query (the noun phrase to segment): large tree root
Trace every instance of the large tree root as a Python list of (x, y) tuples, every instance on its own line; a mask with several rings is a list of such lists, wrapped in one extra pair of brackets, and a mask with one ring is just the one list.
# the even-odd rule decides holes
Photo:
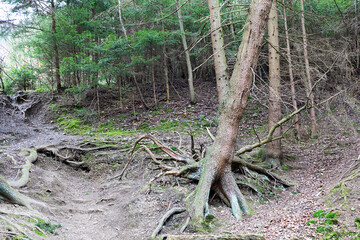
[(17, 204), (22, 206), (26, 206), (27, 208), (32, 209), (31, 205), (30, 204), (35, 200), (32, 200), (24, 195), (20, 193), (9, 185), (7, 181), (5, 180), (3, 176), (0, 175), (0, 199), (5, 200), (11, 203)]
[[(130, 153), (130, 159), (119, 176), (122, 177), (130, 163), (134, 158), (134, 154), (143, 149), (150, 157), (151, 162), (159, 167), (161, 171), (152, 181), (160, 176), (171, 175), (193, 180), (199, 180), (202, 169), (207, 167), (202, 160), (197, 161), (191, 156), (201, 156), (203, 153), (194, 153), (195, 149), (191, 150), (192, 154), (180, 154), (176, 152), (157, 139), (152, 136), (146, 135), (139, 138), (135, 143)], [(197, 184), (197, 190), (209, 185), (213, 186), (199, 198), (192, 201), (193, 206), (203, 206), (203, 209), (196, 208), (199, 212), (190, 215), (201, 216), (205, 216), (209, 213), (208, 205), (210, 189), (214, 191), (224, 203), (231, 207), (233, 215), (240, 220), (243, 213), (250, 214), (251, 210), (240, 190), (238, 186), (246, 186), (255, 191), (260, 197), (264, 193), (256, 187), (260, 185), (253, 184), (249, 181), (245, 182), (240, 179), (235, 179), (231, 169), (229, 167), (224, 169), (221, 176), (215, 176), (215, 172), (210, 169), (205, 177), (202, 181)], [(260, 174), (266, 180), (260, 180), (264, 183), (269, 182), (267, 189), (269, 191), (274, 191), (274, 186), (290, 187), (291, 184), (263, 168), (249, 163), (238, 157), (234, 157), (232, 164), (232, 169), (241, 169), (246, 179), (252, 178), (255, 182)], [(167, 156), (156, 157), (152, 151), (160, 149)], [(146, 139), (157, 146), (150, 148), (145, 144), (141, 142)], [(164, 215), (163, 220), (160, 225), (162, 226), (172, 212), (169, 212)], [(159, 230), (159, 225), (154, 233), (158, 234)], [(192, 194), (188, 198), (192, 198)]]
[(30, 175), (30, 171), (33, 161), (34, 163), (37, 159), (37, 153), (35, 149), (22, 149), (19, 155), (25, 158), (25, 163), (22, 167), (22, 171), (21, 169), (22, 174), (20, 178), (17, 180), (9, 180), (8, 183), (10, 186), (18, 188), (25, 186), (28, 183)]
[(156, 228), (153, 232), (151, 237), (154, 239), (160, 232), (162, 229), (165, 223), (172, 215), (184, 212), (187, 209), (183, 208), (173, 208), (164, 214), (164, 215), (160, 220), (157, 227)]
[[(125, 166), (120, 175), (115, 176), (118, 177), (122, 177), (127, 168), (129, 164), (134, 158), (134, 154), (138, 151), (145, 150), (149, 154), (151, 161), (161, 169), (161, 173), (156, 176), (158, 177), (166, 175), (170, 175), (177, 176), (193, 180), (199, 180), (201, 171), (201, 162), (196, 161), (192, 158), (190, 154), (181, 155), (177, 153), (160, 141), (152, 136), (146, 135), (141, 137), (135, 142), (131, 151), (130, 152), (130, 158), (128, 162)], [(247, 162), (239, 157), (234, 157), (233, 162), (233, 169), (245, 167), (250, 170), (258, 173), (264, 175), (274, 182), (282, 185), (285, 187), (290, 187), (292, 184), (284, 180), (276, 174), (272, 173), (265, 169), (261, 167)], [(145, 145), (139, 143), (143, 140), (150, 140), (157, 146), (151, 149)], [(161, 149), (167, 156), (156, 157), (152, 151), (152, 150)], [(138, 145), (140, 145), (138, 150), (136, 151), (135, 150)], [(166, 159), (166, 161), (162, 160)]]
[(81, 167), (85, 165), (85, 161), (83, 161), (83, 157), (87, 154), (91, 152), (103, 150), (108, 149), (119, 149), (119, 146), (115, 145), (96, 146), (92, 143), (85, 142), (87, 143), (81, 143), (77, 145), (73, 146), (66, 146), (59, 144), (53, 144), (39, 147), (36, 149), (38, 153), (43, 153), (54, 157), (60, 161), (70, 165), (74, 167)]

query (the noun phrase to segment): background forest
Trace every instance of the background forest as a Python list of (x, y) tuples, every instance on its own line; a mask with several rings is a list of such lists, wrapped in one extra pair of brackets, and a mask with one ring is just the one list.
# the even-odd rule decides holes
[[(223, 234), (240, 232), (265, 234), (266, 239), (343, 239), (359, 239), (359, 192), (357, 182), (359, 178), (360, 90), (360, 17), (357, 0), (280, 0), (272, 4), (264, 37), (251, 61), (248, 84), (241, 85), (238, 67), (248, 55), (241, 55), (253, 33), (248, 27), (253, 9), (265, 1), (231, 0), (45, 0), (1, 0), (4, 10), (0, 17), (1, 52), (0, 61), (0, 84), (2, 109), (0, 131), (0, 167), (13, 156), (26, 156), (19, 147), (33, 149), (37, 161), (44, 165), (48, 158), (59, 160), (68, 166), (68, 182), (81, 182), (68, 192), (59, 187), (58, 192), (71, 199), (75, 195), (81, 200), (68, 207), (75, 208), (84, 199), (97, 210), (90, 212), (84, 210), (75, 217), (80, 221), (100, 212), (99, 203), (116, 201), (116, 205), (130, 207), (137, 201), (149, 203), (149, 207), (141, 208), (147, 218), (141, 226), (121, 225), (122, 232), (109, 229), (99, 239), (145, 239), (155, 227), (153, 212), (174, 216), (173, 222), (189, 222), (183, 212), (190, 209), (185, 203), (195, 191), (193, 202), (195, 216), (204, 216), (199, 223), (187, 228), (188, 234), (194, 232)], [(139, 212), (112, 210), (110, 203), (104, 226), (110, 226), (118, 220), (115, 213), (130, 222), (138, 222)], [(39, 198), (50, 206), (59, 204), (55, 200), (58, 187), (50, 177), (37, 178), (45, 187), (49, 181), (57, 187)], [(64, 227), (59, 233), (72, 237), (77, 231), (66, 218), (55, 214), (51, 221), (61, 222)], [(172, 233), (177, 225), (165, 226), (166, 218), (151, 234), (155, 238), (160, 231)], [(124, 183), (136, 193), (131, 202), (120, 195), (128, 190), (119, 183), (125, 179), (135, 181)], [(104, 179), (114, 186), (116, 197), (100, 194), (105, 188)], [(33, 201), (20, 197), (8, 201), (29, 207)], [(230, 101), (235, 92), (242, 105), (236, 110)], [(31, 191), (39, 191), (33, 181), (18, 187), (9, 181), (10, 186), (17, 188), (29, 185)], [(4, 168), (0, 172), (5, 178), (19, 175)], [(84, 186), (102, 189), (82, 196)], [(222, 212), (222, 205), (231, 206), (233, 217)], [(213, 180), (204, 179), (202, 172), (216, 172)], [(88, 180), (86, 184), (74, 177), (81, 171)], [(144, 194), (134, 191), (147, 184), (151, 187)], [(30, 236), (28, 230), (16, 229), (16, 235)], [(251, 215), (256, 201), (255, 217), (242, 219), (244, 213)], [(83, 239), (98, 234), (82, 230)], [(138, 237), (125, 237), (136, 229)], [(282, 219), (271, 223), (265, 222), (277, 216)], [(43, 171), (55, 172), (51, 164)], [(240, 122), (230, 122), (233, 114)], [(29, 195), (39, 200), (38, 192)], [(229, 156), (221, 156), (220, 152), (228, 152)], [(225, 161), (229, 169), (220, 167)], [(4, 180), (0, 177), (0, 192)], [(262, 214), (268, 217), (258, 221)], [(229, 225), (220, 226), (222, 221)]]

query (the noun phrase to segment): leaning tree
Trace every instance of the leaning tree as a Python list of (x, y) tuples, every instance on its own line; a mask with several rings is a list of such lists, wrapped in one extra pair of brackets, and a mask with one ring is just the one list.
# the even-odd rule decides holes
[[(208, 214), (208, 205), (210, 190), (212, 189), (220, 195), (227, 199), (231, 206), (232, 212), (237, 219), (241, 218), (242, 213), (248, 214), (250, 209), (237, 184), (233, 176), (231, 169), (231, 165), (234, 157), (239, 124), (244, 112), (252, 83), (253, 72), (256, 67), (259, 53), (262, 45), (263, 37), (265, 32), (267, 20), (271, 6), (273, 0), (252, 0), (249, 12), (245, 26), (242, 41), (238, 49), (237, 58), (232, 75), (229, 80), (221, 76), (216, 79), (224, 82), (217, 83), (219, 96), (218, 125), (214, 142), (209, 148), (205, 157), (200, 180), (195, 192), (192, 215), (197, 219), (202, 217)], [(212, 23), (221, 22), (212, 20), (213, 15), (220, 17), (220, 8), (218, 0), (208, 0), (210, 11), (214, 13), (209, 17), (212, 24), (212, 42), (220, 45), (213, 48), (215, 56), (223, 51), (221, 26)], [(216, 72), (223, 68), (216, 66), (217, 64), (227, 65), (215, 60), (215, 66)]]

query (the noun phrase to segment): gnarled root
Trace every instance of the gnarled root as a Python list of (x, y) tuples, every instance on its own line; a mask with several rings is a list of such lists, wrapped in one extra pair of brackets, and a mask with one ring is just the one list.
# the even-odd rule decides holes
[(80, 167), (84, 165), (85, 163), (82, 159), (83, 156), (90, 152), (102, 150), (107, 149), (117, 149), (120, 147), (116, 145), (97, 146), (93, 147), (83, 147), (89, 143), (83, 144), (85, 143), (80, 143), (79, 145), (71, 146), (66, 146), (59, 144), (55, 144), (43, 146), (39, 147), (36, 149), (38, 153), (42, 153), (56, 157), (58, 160), (67, 164), (74, 167)]
[[(208, 215), (209, 211), (208, 205), (210, 190), (213, 190), (232, 210), (233, 215), (239, 220), (243, 214), (250, 214), (251, 210), (240, 190), (238, 184), (242, 186), (246, 186), (258, 193), (260, 196), (262, 194), (255, 185), (248, 182), (242, 182), (233, 175), (231, 168), (231, 164), (227, 164), (223, 169), (218, 169), (222, 166), (209, 165), (206, 161), (206, 157), (198, 162), (191, 158), (189, 154), (181, 155), (177, 153), (152, 136), (147, 135), (138, 139), (135, 143), (131, 151), (131, 157), (127, 164), (119, 176), (123, 175), (130, 162), (134, 159), (135, 150), (138, 145), (141, 147), (136, 151), (144, 150), (149, 154), (151, 161), (162, 170), (153, 180), (158, 177), (166, 175), (171, 175), (194, 180), (200, 180), (194, 193), (186, 200), (192, 205), (187, 208), (192, 209), (191, 216), (200, 217)], [(238, 157), (234, 157), (232, 161), (232, 166), (240, 169), (244, 169), (243, 174), (253, 178), (260, 174), (273, 183), (272, 186), (277, 185), (281, 185), (288, 188), (291, 184), (263, 168), (249, 163)], [(156, 157), (152, 150), (160, 149), (168, 156), (165, 162), (161, 160), (165, 157)], [(150, 140), (157, 146), (151, 149), (145, 145), (140, 145), (140, 142), (145, 139)], [(200, 178), (202, 172), (208, 173)], [(196, 154), (198, 157), (202, 154)], [(252, 174), (252, 172), (257, 174)]]
[(5, 180), (3, 176), (0, 175), (0, 199), (2, 199), (8, 201), (8, 202), (24, 206), (30, 209), (32, 209), (30, 203), (33, 202), (31, 199), (20, 193), (9, 185), (7, 181)]
[(19, 188), (24, 186), (28, 183), (30, 175), (30, 171), (33, 161), (34, 163), (37, 159), (37, 153), (35, 149), (22, 149), (19, 155), (25, 157), (25, 163), (22, 167), (22, 173), (21, 177), (17, 180), (8, 181), (8, 184), (13, 187)]
[(162, 218), (160, 220), (156, 228), (153, 232), (151, 237), (154, 239), (160, 232), (168, 218), (170, 218), (172, 215), (184, 212), (187, 209), (183, 208), (172, 208), (164, 214)]

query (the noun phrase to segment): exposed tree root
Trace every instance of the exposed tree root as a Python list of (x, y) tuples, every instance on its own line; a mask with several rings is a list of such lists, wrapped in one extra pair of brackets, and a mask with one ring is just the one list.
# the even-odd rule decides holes
[[(38, 153), (42, 153), (56, 157), (58, 160), (67, 164), (74, 167), (81, 167), (85, 165), (83, 158), (86, 154), (90, 152), (108, 149), (119, 149), (119, 146), (115, 145), (96, 146), (92, 146), (94, 145), (90, 143), (81, 143), (75, 146), (66, 146), (59, 144), (53, 144), (39, 147), (36, 149)], [(86, 147), (84, 146), (89, 145), (93, 147)]]
[[(48, 220), (35, 212), (32, 211), (28, 213), (17, 213), (4, 211), (0, 210), (0, 220), (1, 224), (0, 237), (4, 237), (1, 239), (9, 239), (6, 237), (13, 236), (17, 239), (45, 239), (47, 234), (40, 228), (35, 224), (41, 221), (48, 221)], [(42, 237), (38, 236), (42, 234)], [(9, 238), (12, 239), (14, 238)]]
[(27, 207), (27, 208), (32, 209), (32, 208), (30, 204), (36, 200), (33, 200), (20, 193), (9, 185), (7, 181), (0, 175), (0, 199), (8, 201), (8, 202), (16, 204)]
[[(130, 159), (118, 177), (122, 177), (130, 162), (134, 160), (134, 155), (137, 151), (144, 150), (150, 157), (151, 162), (159, 167), (161, 172), (154, 177), (151, 181), (161, 176), (168, 175), (176, 176), (193, 180), (199, 180), (202, 168), (206, 168), (206, 165), (203, 165), (203, 159), (197, 161), (190, 156), (201, 156), (201, 153), (196, 152), (193, 146), (190, 154), (180, 154), (174, 151), (157, 139), (152, 136), (146, 135), (141, 137), (135, 142), (131, 151)], [(203, 182), (199, 182), (197, 188), (202, 188), (204, 184), (212, 183), (212, 190), (223, 200), (226, 205), (231, 206), (232, 212), (235, 217), (240, 219), (243, 213), (248, 214), (251, 212), (250, 208), (247, 203), (238, 186), (246, 186), (253, 190), (261, 196), (264, 194), (257, 188), (258, 185), (243, 181), (234, 178), (229, 167), (223, 170), (222, 176), (215, 176), (212, 171), (208, 171), (207, 177), (203, 178)], [(234, 169), (242, 169), (243, 174), (247, 179), (251, 178), (255, 180), (259, 178), (259, 183), (264, 183), (269, 182), (268, 187), (260, 186), (268, 191), (273, 192), (275, 186), (289, 187), (291, 184), (263, 168), (249, 163), (238, 157), (234, 157), (232, 164)], [(210, 192), (205, 192), (201, 199), (194, 199), (193, 205), (205, 206), (200, 213), (194, 213), (195, 216), (208, 214), (208, 202)], [(152, 236), (155, 237), (168, 217), (175, 213), (170, 211), (163, 216), (162, 220)], [(152, 150), (160, 149), (166, 156), (156, 157)], [(150, 148), (141, 141), (150, 140), (157, 147)], [(261, 174), (264, 177), (259, 177)]]
[(168, 235), (166, 239), (169, 240), (196, 240), (200, 239), (209, 240), (265, 240), (265, 237), (260, 235), (250, 234), (240, 234), (230, 235), (226, 234), (228, 235)]
[[(120, 174), (115, 177), (121, 178), (126, 170), (130, 162), (134, 159), (134, 155), (137, 151), (144, 150), (149, 154), (150, 158), (155, 165), (159, 166), (162, 172), (156, 176), (156, 178), (161, 176), (168, 175), (178, 176), (189, 179), (194, 180), (200, 180), (201, 161), (199, 162), (195, 161), (189, 154), (183, 155), (178, 154), (168, 147), (163, 144), (162, 142), (150, 135), (146, 135), (141, 137), (135, 142), (131, 151), (130, 152), (130, 158), (126, 165)], [(285, 187), (289, 187), (292, 185), (275, 174), (270, 172), (263, 168), (259, 166), (249, 163), (242, 159), (238, 157), (234, 157), (232, 162), (234, 167), (240, 168), (245, 167), (253, 171), (264, 175), (276, 183), (281, 184)], [(139, 149), (135, 150), (142, 140), (146, 140), (151, 140), (157, 146), (151, 149), (144, 145), (140, 145)], [(156, 157), (151, 150), (156, 150), (154, 149), (159, 149), (166, 153), (168, 157)], [(215, 191), (219, 194), (219, 197), (223, 196), (219, 191)], [(230, 201), (223, 200), (225, 203)], [(256, 191), (255, 187), (251, 187)], [(163, 161), (165, 159), (168, 161)]]
[(170, 218), (172, 215), (184, 212), (187, 209), (183, 208), (173, 208), (164, 214), (164, 216), (160, 219), (159, 223), (156, 228), (153, 232), (151, 237), (154, 239), (160, 232), (168, 218)]
[(28, 183), (30, 175), (30, 171), (33, 161), (34, 163), (37, 159), (37, 153), (35, 149), (22, 149), (19, 155), (25, 158), (25, 163), (22, 167), (22, 174), (20, 178), (18, 180), (12, 181), (9, 180), (8, 183), (10, 186), (18, 188), (25, 186)]

